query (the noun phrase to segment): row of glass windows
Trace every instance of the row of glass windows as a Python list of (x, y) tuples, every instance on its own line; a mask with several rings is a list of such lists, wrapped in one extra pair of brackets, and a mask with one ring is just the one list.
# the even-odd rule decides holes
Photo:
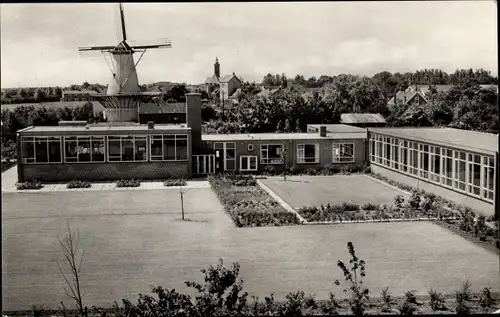
[(488, 200), (493, 202), (494, 190), (494, 157), (469, 153), (462, 151), (410, 141), (374, 134), (370, 134), (370, 161), (399, 171), (423, 179), (478, 197)]
[(22, 137), (21, 142), (22, 162), (26, 164), (35, 163), (74, 163), (121, 162), (139, 162), (154, 161), (180, 161), (188, 159), (188, 135), (154, 135), (149, 137), (149, 147), (148, 145), (148, 136), (129, 136), (82, 136), (60, 137)]

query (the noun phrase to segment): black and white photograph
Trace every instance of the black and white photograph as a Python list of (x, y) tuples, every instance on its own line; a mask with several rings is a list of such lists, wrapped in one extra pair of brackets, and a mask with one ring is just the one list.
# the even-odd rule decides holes
[(497, 2), (493, 0), (419, 1), (175, 2), (60, 2), (0, 3), (1, 155), (2, 317), (76, 316), (88, 317), (185, 316), (444, 315), (500, 314), (500, 252), (498, 62)]

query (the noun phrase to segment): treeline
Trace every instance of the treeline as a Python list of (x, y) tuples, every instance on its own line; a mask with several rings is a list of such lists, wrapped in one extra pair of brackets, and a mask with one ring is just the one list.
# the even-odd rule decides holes
[[(413, 104), (388, 108), (388, 102), (397, 90), (397, 84), (388, 77), (367, 78), (350, 75), (341, 75), (320, 89), (309, 93), (303, 93), (294, 86), (283, 88), (267, 96), (249, 93), (240, 95), (240, 104), (235, 107), (226, 107), (225, 111), (218, 110), (217, 117), (206, 124), (205, 133), (235, 133), (284, 132), (305, 132), (307, 124), (339, 124), (341, 113), (379, 113), (386, 117), (389, 126), (450, 126), (464, 129), (498, 133), (498, 111), (497, 102), (498, 94), (496, 88), (483, 89), (475, 81), (456, 85), (446, 92), (431, 91), (426, 95), (427, 103), (423, 105)], [(245, 84), (242, 91), (252, 91), (251, 84)]]
[[(398, 88), (405, 89), (410, 85), (414, 84), (425, 85), (455, 85), (473, 81), (479, 84), (498, 84), (498, 77), (492, 76), (490, 71), (481, 68), (476, 70), (470, 69), (458, 69), (453, 73), (449, 74), (439, 69), (426, 69), (413, 72), (400, 73), (380, 72), (370, 78), (376, 80), (382, 78), (392, 81)], [(262, 84), (266, 86), (277, 86), (286, 87), (291, 84), (296, 84), (308, 88), (318, 88), (332, 82), (337, 76), (331, 76), (323, 75), (318, 78), (313, 76), (307, 79), (302, 75), (297, 75), (293, 78), (287, 78), (285, 74), (277, 74), (273, 75), (269, 73), (262, 79)]]
[(2, 89), (1, 94), (1, 104), (10, 104), (31, 103), (54, 102), (61, 101), (63, 90), (92, 90), (98, 92), (98, 93), (105, 92), (106, 86), (98, 84), (90, 84), (85, 82), (81, 85), (73, 85), (61, 88), (62, 87), (50, 87), (28, 88), (16, 88)]
[(56, 126), (61, 119), (66, 121), (79, 120), (83, 120), (89, 122), (106, 122), (105, 121), (102, 111), (96, 114), (94, 113), (92, 103), (87, 102), (81, 106), (73, 108), (66, 107), (57, 109), (51, 108), (31, 106), (23, 106), (17, 107), (13, 110), (7, 109), (1, 109), (2, 135), (2, 146), (16, 141), (16, 131), (33, 125), (36, 126)]

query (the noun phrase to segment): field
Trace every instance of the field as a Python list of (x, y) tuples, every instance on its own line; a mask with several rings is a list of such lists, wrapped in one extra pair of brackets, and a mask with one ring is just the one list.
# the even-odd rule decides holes
[(2, 310), (30, 309), (32, 305), (43, 305), (47, 308), (58, 307), (63, 299), (68, 307), (72, 303), (64, 296), (63, 283), (55, 263), (62, 260), (57, 238), (64, 235), (66, 222), (80, 231), (80, 245), (86, 250), (82, 268), (82, 281), (84, 298), (87, 305), (110, 306), (114, 300), (125, 298), (136, 300), (138, 292), (147, 293), (154, 284), (187, 292), (183, 282), (187, 280), (202, 280), (200, 270), (222, 258), (226, 264), (238, 260), (241, 265), (240, 274), (245, 283), (244, 290), (261, 297), (274, 293), (277, 299), (282, 299), (286, 293), (298, 290), (316, 294), (319, 299), (326, 299), (331, 289), (338, 297), (346, 296), (332, 282), (342, 277), (335, 261), (349, 259), (345, 244), (352, 240), (359, 257), (367, 262), (367, 276), (365, 285), (376, 296), (384, 286), (389, 286), (393, 295), (401, 295), (405, 290), (414, 289), (423, 294), (431, 287), (443, 292), (456, 291), (467, 277), (475, 290), (488, 285), (498, 292), (498, 257), (432, 223), (395, 223), (253, 228), (236, 228), (221, 207), (214, 193), (209, 189), (192, 189), (187, 192), (185, 197), (187, 221), (180, 221), (179, 195), (176, 190), (89, 192), (5, 193), (2, 197)]
[(392, 205), (395, 196), (401, 194), (406, 200), (408, 196), (402, 192), (392, 188), (363, 175), (336, 175), (332, 176), (295, 176), (287, 177), (287, 181), (283, 181), (283, 177), (272, 177), (260, 180), (269, 188), (289, 204), (293, 208), (299, 208), (303, 206), (317, 206), (329, 204), (341, 204), (344, 202), (349, 202), (359, 204), (371, 203), (376, 204), (385, 204)]

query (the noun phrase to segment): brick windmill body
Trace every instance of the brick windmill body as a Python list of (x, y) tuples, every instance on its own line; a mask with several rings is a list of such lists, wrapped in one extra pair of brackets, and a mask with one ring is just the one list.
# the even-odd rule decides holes
[[(105, 115), (108, 121), (113, 122), (123, 122), (138, 121), (138, 111), (141, 104), (152, 96), (162, 94), (158, 92), (141, 92), (137, 74), (136, 67), (147, 49), (166, 48), (171, 48), (171, 42), (167, 40), (160, 44), (144, 45), (137, 45), (131, 46), (127, 42), (123, 5), (120, 2), (119, 7), (121, 31), (121, 41), (115, 46), (102, 46), (80, 47), (79, 52), (98, 51), (111, 57), (108, 63), (111, 73), (111, 77), (105, 94), (96, 95), (94, 99), (100, 102), (105, 109)], [(133, 54), (138, 52), (142, 52), (137, 62), (134, 61)]]

